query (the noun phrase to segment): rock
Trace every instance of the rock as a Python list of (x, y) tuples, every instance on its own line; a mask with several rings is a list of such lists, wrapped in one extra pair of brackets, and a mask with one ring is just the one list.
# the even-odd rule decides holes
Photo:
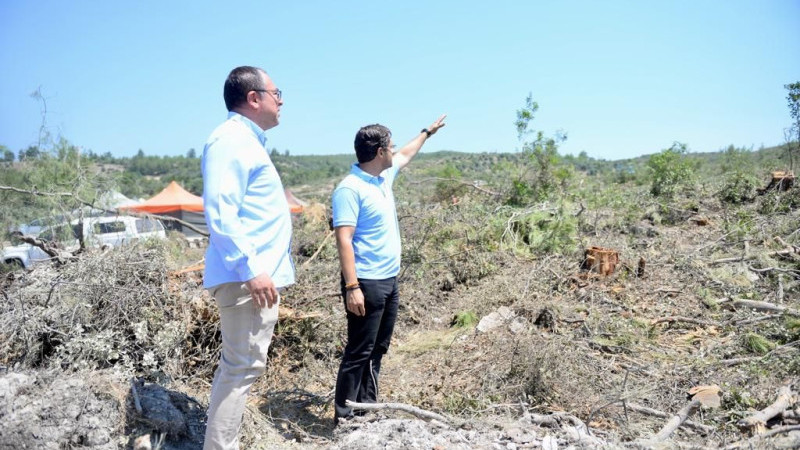
[(10, 373), (0, 379), (0, 398), (5, 398), (10, 399), (14, 397), (21, 386), (25, 386), (34, 383), (34, 377), (21, 373)]
[(140, 436), (134, 440), (133, 446), (133, 450), (152, 450), (150, 433)]
[(551, 435), (547, 435), (542, 441), (542, 450), (558, 450), (558, 445), (556, 437), (555, 437)]
[(519, 319), (521, 318), (517, 318), (511, 322), (509, 326), (510, 331), (514, 334), (518, 334), (523, 332), (527, 330), (527, 326), (523, 319)]
[(96, 429), (89, 431), (86, 435), (85, 444), (91, 446), (99, 446), (103, 445), (107, 443), (111, 440), (109, 432), (103, 429)]
[(496, 311), (489, 314), (481, 319), (477, 327), (478, 332), (487, 332), (499, 327), (506, 323), (510, 320), (515, 317), (515, 314), (509, 307), (503, 306)]

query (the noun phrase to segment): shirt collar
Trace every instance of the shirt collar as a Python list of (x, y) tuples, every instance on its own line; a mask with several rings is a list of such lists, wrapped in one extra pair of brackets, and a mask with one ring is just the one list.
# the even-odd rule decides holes
[(228, 112), (228, 119), (237, 121), (247, 126), (251, 129), (258, 139), (262, 146), (266, 145), (267, 139), (266, 135), (266, 131), (261, 129), (256, 123), (244, 116), (240, 114), (233, 111)]
[(374, 176), (366, 172), (359, 167), (358, 163), (353, 163), (351, 167), (351, 171), (350, 173), (354, 175), (368, 183), (379, 185), (383, 183), (384, 179), (381, 175)]

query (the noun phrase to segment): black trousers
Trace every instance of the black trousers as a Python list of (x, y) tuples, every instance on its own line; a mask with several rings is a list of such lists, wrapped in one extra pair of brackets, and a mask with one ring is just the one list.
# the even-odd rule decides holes
[[(358, 279), (365, 302), (365, 316), (357, 316), (347, 310), (348, 339), (338, 373), (335, 394), (335, 421), (342, 417), (351, 417), (354, 411), (345, 405), (346, 400), (364, 403), (376, 403), (378, 399), (378, 380), (382, 357), (388, 351), (398, 311), (399, 299), (396, 277), (382, 280), (374, 280)], [(346, 310), (346, 293), (343, 279), (341, 285)]]

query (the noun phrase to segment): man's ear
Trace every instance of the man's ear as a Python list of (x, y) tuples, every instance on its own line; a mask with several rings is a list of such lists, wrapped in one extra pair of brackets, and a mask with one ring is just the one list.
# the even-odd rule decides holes
[(248, 104), (252, 106), (254, 106), (258, 104), (259, 100), (259, 93), (255, 91), (249, 91), (246, 98)]

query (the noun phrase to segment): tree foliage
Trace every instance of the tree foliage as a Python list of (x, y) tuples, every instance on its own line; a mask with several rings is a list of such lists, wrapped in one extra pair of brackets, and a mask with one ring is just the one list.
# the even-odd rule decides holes
[(663, 150), (659, 153), (650, 157), (647, 164), (651, 177), (651, 187), (650, 191), (653, 196), (669, 198), (673, 196), (680, 188), (685, 187), (692, 181), (694, 174), (693, 164), (686, 158), (687, 148), (687, 144), (676, 142), (669, 148)]
[(741, 149), (730, 145), (724, 152), (724, 158), (720, 168), (723, 178), (723, 183), (718, 195), (721, 201), (733, 204), (742, 203), (752, 199), (760, 179), (754, 175), (754, 166), (751, 152), (746, 149)]
[(7, 191), (0, 191), (0, 220), (4, 229), (8, 229), (19, 224), (36, 218), (65, 217), (82, 205), (78, 199), (90, 202), (114, 186), (113, 181), (103, 174), (94, 172), (92, 163), (82, 156), (78, 148), (62, 138), (51, 147), (29, 152), (38, 156), (27, 158), (11, 166), (5, 165), (0, 166), (0, 185), (14, 187), (35, 192), (67, 194), (54, 196), (25, 194)]
[(539, 107), (538, 103), (534, 101), (530, 93), (525, 101), (525, 105), (517, 113), (516, 125), (518, 137), (521, 141), (527, 136), (534, 136), (532, 140), (524, 141), (522, 150), (523, 162), (517, 174), (512, 178), (507, 203), (514, 206), (521, 206), (546, 200), (558, 192), (559, 188), (569, 178), (570, 172), (568, 166), (562, 164), (558, 151), (559, 144), (567, 139), (565, 134), (558, 134), (553, 137), (546, 137), (542, 131), (534, 131), (530, 129), (530, 125)]
[(789, 162), (790, 171), (794, 169), (794, 161), (800, 158), (800, 81), (783, 86), (787, 89), (787, 103), (790, 111), (790, 115), (793, 121), (789, 128), (786, 131), (787, 155)]

